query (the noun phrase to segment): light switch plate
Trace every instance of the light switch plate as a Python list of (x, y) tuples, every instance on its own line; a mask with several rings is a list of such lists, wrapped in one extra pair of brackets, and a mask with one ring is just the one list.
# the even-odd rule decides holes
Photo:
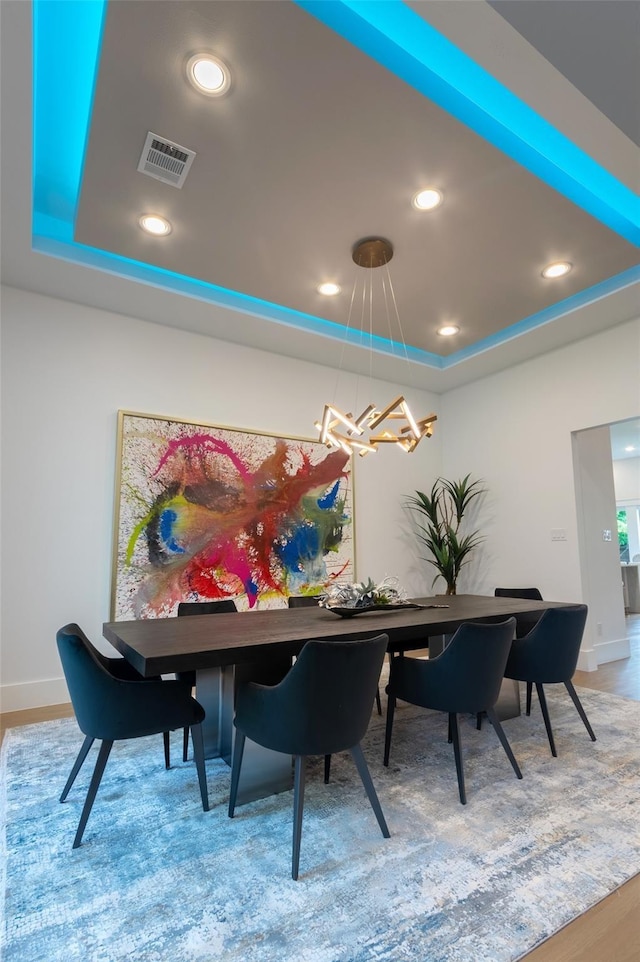
[(603, 529), (603, 541), (609, 542), (612, 541), (612, 531), (609, 529)]
[(566, 529), (551, 529), (551, 541), (567, 541)]

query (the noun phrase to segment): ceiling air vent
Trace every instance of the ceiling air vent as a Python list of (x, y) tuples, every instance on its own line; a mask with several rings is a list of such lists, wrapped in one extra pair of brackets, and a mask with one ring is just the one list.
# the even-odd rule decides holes
[(149, 132), (136, 170), (177, 188), (182, 188), (196, 153), (195, 152)]

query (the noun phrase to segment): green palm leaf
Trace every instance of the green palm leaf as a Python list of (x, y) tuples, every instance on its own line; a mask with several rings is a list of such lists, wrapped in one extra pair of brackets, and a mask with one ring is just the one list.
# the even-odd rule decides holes
[(457, 482), (441, 478), (436, 479), (429, 493), (416, 491), (414, 496), (408, 497), (407, 505), (414, 514), (418, 538), (427, 548), (430, 555), (423, 560), (435, 567), (437, 572), (431, 586), (441, 577), (445, 580), (448, 594), (455, 593), (460, 569), (470, 561), (470, 555), (483, 539), (478, 530), (466, 533), (459, 531), (471, 503), (486, 492), (480, 480), (472, 480), (469, 474)]

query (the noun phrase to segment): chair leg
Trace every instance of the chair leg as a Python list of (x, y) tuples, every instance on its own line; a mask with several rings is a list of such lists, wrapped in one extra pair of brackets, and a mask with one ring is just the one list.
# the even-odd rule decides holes
[(361, 746), (358, 744), (351, 748), (351, 753), (364, 786), (366, 792), (384, 838), (389, 838), (390, 834), (379, 801)]
[(478, 731), (482, 730), (482, 722), (483, 714), (486, 714), (486, 712), (478, 712), (476, 716), (476, 728)]
[(100, 783), (111, 749), (113, 745), (113, 740), (103, 740), (100, 747), (97, 760), (91, 780), (72, 848), (79, 847)]
[(201, 724), (191, 725), (191, 732), (194, 756), (198, 777), (203, 808), (204, 811), (209, 811), (209, 804), (204, 755), (204, 744), (202, 728)]
[(449, 722), (453, 743), (459, 791), (460, 801), (463, 805), (467, 803), (464, 778), (463, 760), (461, 752), (459, 727), (457, 713), (449, 713)]
[(391, 740), (396, 699), (395, 696), (388, 692), (387, 709), (385, 736), (384, 756), (383, 761), (384, 766), (388, 767)]
[(532, 693), (533, 683), (529, 681), (526, 684), (526, 715), (530, 717), (531, 711)]
[(575, 706), (583, 722), (592, 741), (596, 741), (596, 737), (592, 729), (580, 700), (571, 681), (565, 681), (565, 686), (574, 703)]
[(557, 757), (557, 753), (554, 740), (546, 698), (542, 684), (536, 682), (536, 688), (539, 700), (547, 733), (552, 755), (553, 757)]
[(493, 708), (486, 709), (486, 714), (491, 722), (518, 779), (522, 779), (522, 774), (505, 734), (501, 724)]
[(188, 758), (189, 734), (189, 728), (188, 726), (183, 729), (183, 762), (187, 762)]
[(449, 744), (451, 744), (453, 740), (452, 731), (452, 727), (451, 714), (449, 714), (448, 717), (448, 727), (447, 740)]
[(66, 784), (60, 797), (60, 802), (64, 802), (91, 747), (95, 739), (90, 736), (86, 736), (73, 766)]
[(165, 767), (166, 771), (170, 769), (170, 731), (163, 732)]
[(331, 755), (329, 754), (324, 756), (324, 784), (328, 784), (330, 779)]
[(230, 818), (234, 817), (235, 808), (241, 767), (245, 741), (245, 736), (240, 730), (236, 729), (232, 763), (229, 803), (228, 814)]
[(376, 691), (376, 695), (375, 697), (378, 716), (382, 716), (382, 708), (381, 704), (380, 691), (378, 686)]
[(303, 756), (295, 756), (294, 779), (294, 812), (293, 835), (292, 858), (292, 879), (297, 881), (298, 877), (304, 800), (305, 776), (305, 766), (306, 758)]

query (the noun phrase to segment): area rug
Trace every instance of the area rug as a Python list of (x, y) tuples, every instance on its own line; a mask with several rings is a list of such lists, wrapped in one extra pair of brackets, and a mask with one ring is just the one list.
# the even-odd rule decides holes
[(382, 767), (383, 721), (374, 714), (364, 747), (392, 835), (383, 840), (349, 755), (334, 757), (331, 784), (323, 785), (321, 761), (309, 763), (299, 881), (290, 880), (292, 797), (291, 791), (240, 807), (233, 821), (226, 816), (230, 771), (219, 759), (206, 762), (212, 811), (202, 812), (193, 762), (181, 763), (180, 733), (174, 733), (172, 770), (164, 771), (160, 736), (115, 745), (80, 849), (71, 847), (93, 762), (95, 746), (66, 803), (57, 801), (82, 739), (73, 718), (9, 730), (2, 749), (4, 877), (3, 959), (8, 962), (410, 962), (505, 962), (517, 959), (640, 870), (640, 703), (592, 691), (579, 692), (598, 739), (592, 744), (566, 693), (558, 688), (548, 693), (559, 757), (551, 757), (537, 703), (531, 715), (505, 721), (505, 729), (525, 777), (518, 782), (490, 725), (477, 732), (472, 717), (461, 721), (469, 804), (459, 804), (452, 748), (446, 741), (446, 717), (404, 705), (397, 710), (390, 768)]

